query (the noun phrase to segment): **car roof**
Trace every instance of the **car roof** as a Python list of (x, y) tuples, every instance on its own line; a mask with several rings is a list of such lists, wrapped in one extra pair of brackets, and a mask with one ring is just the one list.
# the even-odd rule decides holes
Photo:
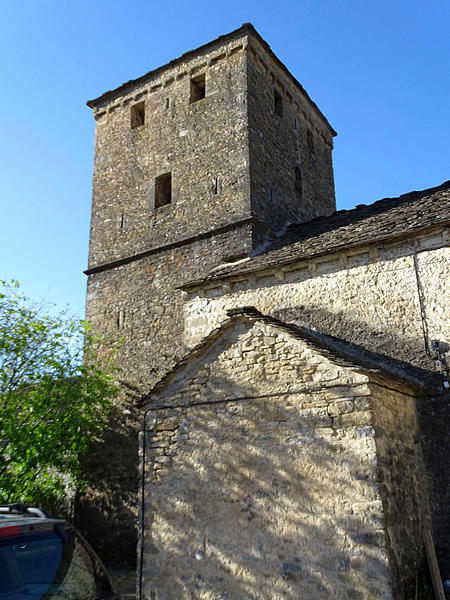
[(42, 510), (36, 507), (31, 507), (18, 503), (13, 504), (0, 504), (0, 528), (19, 526), (23, 533), (36, 530), (47, 530), (52, 528), (57, 524), (62, 524), (67, 525), (65, 521), (61, 519), (55, 519), (50, 517)]
[(39, 517), (27, 515), (15, 514), (0, 514), (0, 527), (19, 525), (17, 526), (39, 525), (41, 529), (43, 525), (47, 525), (52, 526), (56, 524), (67, 524), (64, 520), (60, 519), (56, 519), (47, 517)]

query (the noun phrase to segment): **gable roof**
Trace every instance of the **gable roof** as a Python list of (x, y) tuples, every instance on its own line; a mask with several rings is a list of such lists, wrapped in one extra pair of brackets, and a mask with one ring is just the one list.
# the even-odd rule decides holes
[(304, 224), (294, 224), (289, 227), (283, 236), (273, 242), (264, 253), (236, 263), (226, 264), (217, 267), (204, 278), (184, 285), (182, 289), (188, 289), (204, 282), (216, 280), (287, 264), (337, 251), (378, 242), (390, 241), (395, 239), (406, 238), (421, 231), (437, 226), (450, 224), (450, 179), (439, 186), (420, 191), (414, 191), (396, 198), (386, 198), (369, 205), (358, 205), (355, 209), (338, 211), (327, 217), (321, 217)]
[(337, 364), (349, 368), (356, 368), (364, 371), (387, 375), (396, 379), (400, 379), (416, 388), (423, 390), (428, 385), (424, 380), (430, 377), (429, 373), (406, 363), (368, 350), (360, 346), (335, 337), (318, 332), (303, 326), (284, 322), (276, 318), (263, 314), (254, 307), (249, 306), (231, 309), (227, 311), (228, 319), (215, 329), (198, 344), (167, 373), (156, 384), (139, 402), (141, 406), (147, 403), (153, 395), (158, 393), (195, 358), (200, 356), (233, 325), (239, 320), (259, 321), (277, 328), (306, 343), (308, 347)]

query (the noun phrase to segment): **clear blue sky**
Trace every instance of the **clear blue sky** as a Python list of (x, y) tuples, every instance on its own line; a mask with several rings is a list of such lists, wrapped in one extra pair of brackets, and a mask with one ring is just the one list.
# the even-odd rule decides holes
[(338, 209), (440, 184), (450, 177), (450, 34), (450, 0), (280, 0), (274, 1), (216, 0), (126, 1), (112, 0), (3, 0), (0, 7), (0, 55), (1, 69), (0, 120), (0, 158), (2, 217), (0, 278), (17, 278), (29, 296), (71, 306), (74, 313), (83, 315), (89, 227), (94, 121), (84, 102), (247, 22), (252, 22), (278, 56), (296, 76), (339, 133), (335, 141), (334, 162)]

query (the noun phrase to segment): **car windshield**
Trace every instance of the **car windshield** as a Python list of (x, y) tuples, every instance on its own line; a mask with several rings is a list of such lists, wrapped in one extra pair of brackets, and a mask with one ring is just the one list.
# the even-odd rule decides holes
[(52, 531), (38, 532), (0, 539), (0, 600), (97, 600), (108, 597), (112, 592), (108, 579), (97, 558), (79, 535), (71, 529), (58, 524)]

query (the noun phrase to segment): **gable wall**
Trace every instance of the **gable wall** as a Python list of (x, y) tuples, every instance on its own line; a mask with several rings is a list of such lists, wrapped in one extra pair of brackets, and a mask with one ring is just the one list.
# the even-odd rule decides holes
[[(297, 384), (304, 383), (317, 387), (337, 379), (344, 371), (323, 357), (312, 357), (312, 352), (290, 335), (269, 325), (257, 322), (251, 324), (244, 318), (240, 324), (231, 326), (208, 350), (206, 360), (203, 355), (193, 360), (187, 371), (174, 378), (170, 385), (170, 404), (191, 404), (193, 392), (201, 394), (202, 401), (214, 401), (225, 398), (265, 395), (269, 393), (284, 393), (289, 390), (294, 391)], [(155, 397), (152, 402), (153, 406), (167, 405), (167, 394), (162, 394)], [(367, 381), (365, 377), (355, 372), (349, 375), (350, 383)], [(249, 384), (249, 374), (251, 370), (251, 384)]]
[(399, 597), (390, 585), (391, 565), (384, 529), (384, 505), (378, 473), (377, 441), (371, 393), (367, 377), (337, 365), (309, 350), (303, 343), (268, 325), (243, 323), (228, 330), (207, 352), (196, 358), (153, 399), (147, 417), (145, 498), (143, 518), (145, 536), (143, 580), (144, 597), (168, 598), (245, 598), (273, 600), (292, 598), (383, 599)]

